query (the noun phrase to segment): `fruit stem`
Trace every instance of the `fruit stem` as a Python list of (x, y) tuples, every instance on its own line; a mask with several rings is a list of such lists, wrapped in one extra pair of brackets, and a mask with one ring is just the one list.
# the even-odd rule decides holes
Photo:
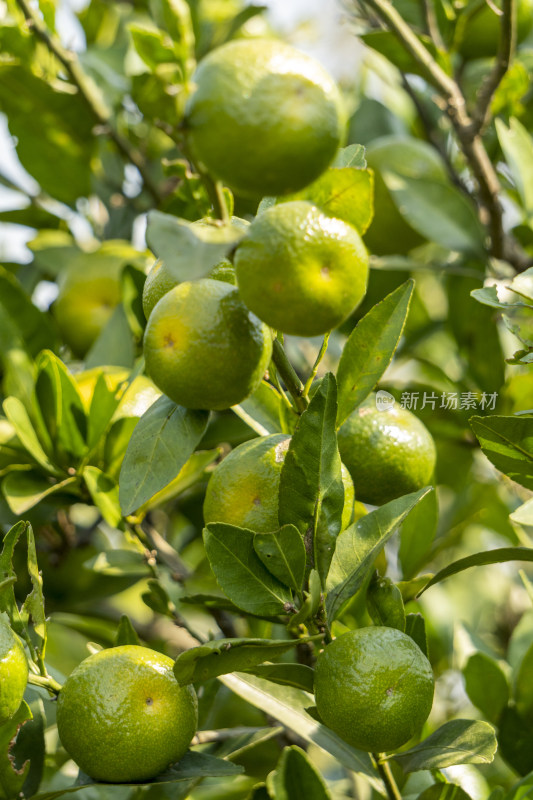
[(307, 399), (309, 391), (318, 371), (318, 367), (324, 356), (327, 350), (329, 339), (330, 334), (328, 332), (324, 337), (323, 341), (315, 361), (311, 372), (304, 386), (303, 392), (303, 396)]
[(377, 754), (373, 753), (372, 755), (376, 764), (379, 773), (384, 783), (389, 800), (403, 800), (393, 775), (388, 761), (383, 760), (385, 754)]
[(28, 678), (28, 683), (45, 688), (52, 694), (57, 696), (63, 687), (49, 675), (43, 676), (34, 674), (30, 672)]
[(307, 407), (308, 401), (304, 394), (304, 388), (294, 368), (288, 359), (280, 340), (276, 337), (273, 342), (273, 350), (272, 359), (286, 387), (293, 399), (296, 410), (300, 415)]

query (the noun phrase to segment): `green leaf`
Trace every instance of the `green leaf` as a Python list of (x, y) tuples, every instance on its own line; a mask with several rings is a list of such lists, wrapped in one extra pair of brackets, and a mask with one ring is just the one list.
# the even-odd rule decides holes
[(256, 533), (253, 542), (255, 551), (269, 572), (285, 585), (297, 592), (301, 591), (305, 574), (306, 558), (306, 551), (302, 536), (294, 525), (285, 525), (278, 531), (266, 533)]
[(284, 748), (276, 769), (267, 776), (267, 787), (270, 794), (276, 800), (293, 800), (297, 796), (303, 797), (307, 800), (331, 800), (331, 796), (320, 774), (312, 764), (305, 752), (296, 745)]
[(75, 476), (57, 482), (38, 473), (30, 472), (12, 471), (6, 475), (1, 485), (2, 492), (11, 511), (16, 515), (22, 515), (45, 499), (53, 495), (74, 490), (78, 480)]
[[(10, 132), (17, 140), (17, 154), (23, 166), (50, 196), (73, 207), (78, 197), (87, 197), (91, 191), (91, 163), (96, 151), (96, 139), (93, 135), (94, 118), (88, 106), (79, 94), (61, 90), (59, 81), (55, 83), (57, 90), (46, 80), (37, 76), (30, 70), (29, 65), (3, 63), (0, 67), (0, 106), (7, 116)], [(99, 96), (99, 89), (94, 84), (94, 92)], [(40, 124), (35, 124), (37, 118)]]
[(32, 589), (24, 601), (21, 611), (22, 617), (26, 616), (32, 620), (34, 630), (41, 640), (40, 652), (44, 659), (47, 638), (46, 623), (46, 618), (44, 605), (43, 582), (38, 566), (34, 535), (31, 525), (28, 525), (26, 530), (27, 536), (27, 567), (30, 578)]
[(0, 265), (0, 305), (15, 326), (30, 355), (34, 356), (44, 348), (57, 346), (57, 334), (52, 324), (50, 316), (41, 311), (33, 304), (31, 300), (15, 277)]
[(416, 505), (432, 489), (428, 487), (394, 500), (361, 518), (339, 535), (327, 582), (327, 613), (330, 620), (336, 618), (340, 613), (344, 605), (362, 586), (376, 558), (398, 527)]
[(31, 719), (31, 712), (27, 703), (23, 701), (14, 716), (0, 726), (0, 800), (10, 800), (20, 797), (20, 792), (29, 772), (30, 765), (28, 761), (18, 770), (13, 762), (13, 751), (20, 726), (24, 725), (27, 720)]
[(351, 225), (363, 236), (372, 221), (373, 213), (373, 175), (371, 171), (350, 166), (329, 168), (318, 179), (301, 191), (282, 200), (286, 201), (301, 200), (310, 202), (329, 216), (340, 219)]
[[(506, 706), (498, 723), (499, 731), (498, 736), (500, 753), (507, 762), (521, 775), (525, 775), (533, 770), (533, 730), (531, 724), (531, 719), (524, 719), (514, 706)], [(509, 795), (518, 800), (531, 796), (530, 792), (523, 794), (520, 790), (515, 794)]]
[(127, 26), (130, 33), (136, 52), (150, 69), (154, 69), (158, 64), (167, 63), (173, 63), (176, 59), (176, 53), (173, 41), (164, 31), (146, 27), (138, 23), (131, 23)]
[(286, 613), (292, 605), (292, 598), (289, 590), (268, 572), (254, 550), (253, 543), (254, 535), (252, 531), (221, 523), (211, 523), (204, 529), (204, 541), (209, 562), (220, 587), (231, 601), (239, 608), (253, 614), (272, 616)]
[(470, 796), (459, 785), (451, 783), (437, 783), (427, 788), (418, 796), (417, 800), (471, 800)]
[(512, 548), (497, 548), (486, 552), (482, 552), (471, 555), (453, 562), (432, 576), (420, 590), (417, 596), (419, 596), (429, 588), (434, 585), (453, 575), (475, 566), (482, 566), (499, 563), (504, 563), (510, 561), (525, 561), (529, 562), (533, 561), (533, 549), (522, 547), (514, 547)]
[(134, 342), (123, 305), (119, 304), (114, 310), (107, 323), (91, 347), (85, 358), (85, 368), (90, 369), (99, 366), (105, 366), (109, 365), (129, 369), (133, 368), (135, 356)]
[(278, 640), (243, 638), (215, 639), (185, 651), (178, 656), (174, 665), (174, 673), (179, 684), (183, 686), (191, 683), (204, 682), (220, 675), (232, 672), (246, 670), (258, 664), (274, 659), (295, 648), (296, 644), (295, 640)]
[(400, 530), (400, 544), (398, 557), (402, 570), (403, 580), (409, 580), (415, 577), (419, 571), (426, 563), (430, 555), (437, 528), (438, 518), (438, 501), (436, 492), (430, 492), (421, 500), (402, 524)]
[(87, 445), (90, 452), (94, 449), (110, 425), (113, 416), (120, 402), (122, 395), (122, 384), (116, 392), (108, 388), (104, 373), (100, 373), (96, 381), (93, 392), (89, 409), (87, 424)]
[(424, 654), (429, 659), (428, 645), (424, 617), (419, 613), (411, 613), (406, 615), (405, 626), (405, 633), (412, 638)]
[(96, 467), (92, 466), (86, 466), (83, 470), (83, 477), (87, 488), (94, 504), (99, 510), (103, 518), (111, 527), (116, 528), (120, 526), (122, 522), (122, 516), (119, 501), (119, 488), (116, 482), (109, 476)]
[(122, 296), (122, 306), (130, 329), (136, 339), (141, 341), (146, 324), (146, 319), (144, 313), (142, 302), (142, 297), (144, 285), (146, 278), (145, 272), (132, 264), (126, 264), (120, 275)]
[(352, 412), (371, 392), (389, 365), (400, 340), (407, 317), (414, 286), (414, 280), (408, 280), (372, 308), (359, 322), (353, 330), (344, 347), (337, 370), (338, 400), (337, 427), (341, 425)]
[(486, 654), (480, 651), (471, 655), (463, 670), (466, 691), (470, 700), (483, 714), (488, 721), (496, 723), (503, 709), (507, 705), (509, 698), (509, 686), (506, 676), (496, 661)]
[(87, 431), (87, 420), (82, 400), (76, 383), (61, 360), (50, 351), (42, 351), (36, 362), (35, 396), (38, 408), (39, 416), (51, 440), (54, 457), (58, 464), (67, 467), (77, 463), (87, 451), (86, 439)]
[(446, 723), (422, 742), (409, 750), (389, 757), (399, 762), (405, 772), (440, 769), (461, 764), (486, 764), (492, 762), (497, 748), (497, 742), (494, 729), (488, 722), (456, 719)]
[(494, 415), (487, 417), (474, 416), (470, 420), (471, 426), (480, 443), (482, 451), (498, 470), (509, 476), (513, 480), (529, 489), (533, 490), (533, 417), (519, 416), (501, 416)]
[(26, 720), (19, 729), (11, 754), (14, 760), (14, 767), (26, 775), (22, 789), (22, 796), (28, 798), (36, 793), (41, 781), (44, 767), (45, 755), (45, 743), (44, 739), (46, 720), (43, 702), (37, 691), (28, 687), (25, 693), (26, 698), (30, 708), (31, 718)]
[(283, 432), (280, 422), (281, 407), (282, 401), (279, 392), (269, 383), (262, 381), (255, 393), (231, 409), (259, 435), (265, 435)]
[[(206, 778), (224, 778), (233, 777), (240, 774), (244, 771), (241, 766), (205, 753), (189, 750), (179, 762), (152, 780), (141, 783), (128, 784), (124, 782), (121, 786), (132, 786), (136, 787), (148, 785), (200, 780)], [(100, 784), (80, 772), (79, 780), (72, 786), (54, 791), (46, 792), (35, 795), (33, 800), (55, 800), (65, 794), (73, 793), (92, 786), (103, 786), (105, 791), (109, 792), (109, 784)]]
[(362, 169), (366, 169), (367, 166), (365, 156), (365, 147), (360, 144), (351, 144), (344, 148), (340, 148), (331, 166), (341, 168), (346, 167), (350, 167)]
[(164, 488), (158, 492), (148, 501), (137, 509), (138, 515), (152, 509), (162, 505), (208, 477), (208, 473), (206, 473), (206, 468), (219, 458), (222, 452), (220, 448), (207, 451), (197, 451), (189, 458), (176, 477)]
[(409, 177), (392, 172), (384, 171), (382, 176), (401, 214), (414, 229), (423, 236), (449, 250), (453, 250), (479, 257), (484, 257), (485, 235), (474, 206), (460, 191), (450, 184), (430, 177), (420, 178)]
[(527, 129), (516, 118), (511, 118), (509, 129), (501, 119), (496, 120), (496, 129), (503, 152), (513, 180), (521, 199), (525, 213), (529, 221), (533, 221), (533, 141)]
[(520, 662), (516, 671), (514, 682), (514, 694), (517, 711), (525, 718), (529, 718), (533, 709), (533, 644), (527, 650)]
[(236, 218), (228, 225), (211, 224), (202, 220), (192, 223), (158, 211), (151, 211), (148, 215), (146, 238), (148, 245), (157, 258), (161, 258), (170, 273), (180, 282), (204, 277), (210, 270), (228, 254), (245, 235), (247, 224)]
[(314, 671), (311, 667), (301, 664), (282, 662), (284, 663), (263, 664), (255, 666), (246, 670), (247, 672), (277, 684), (295, 687), (312, 694), (314, 690)]
[(510, 515), (510, 519), (514, 522), (527, 527), (533, 527), (533, 497), (520, 506)]
[(145, 578), (150, 576), (151, 572), (144, 555), (136, 549), (118, 548), (99, 552), (98, 554), (84, 563), (83, 567), (105, 576), (114, 577), (130, 577)]
[(161, 396), (142, 416), (135, 428), (126, 452), (120, 473), (120, 488), (119, 495), (122, 512), (125, 516), (133, 512), (166, 486), (176, 477), (197, 446), (206, 428), (209, 414), (205, 411), (189, 410), (177, 405), (165, 396)]
[(7, 397), (3, 404), (3, 409), (6, 416), (13, 426), (17, 436), (22, 444), (40, 466), (47, 472), (56, 476), (60, 476), (61, 472), (49, 459), (40, 442), (25, 407), (19, 399), (14, 397)]
[(353, 748), (308, 713), (306, 709), (312, 706), (312, 696), (298, 689), (288, 686), (279, 686), (257, 677), (243, 674), (232, 674), (219, 677), (220, 681), (237, 695), (275, 719), (294, 732), (305, 741), (319, 746), (340, 762), (345, 768), (365, 777), (376, 790), (383, 792), (383, 787), (372, 765), (369, 755)]
[(115, 639), (115, 646), (132, 645), (140, 645), (140, 641), (136, 631), (132, 624), (130, 619), (127, 615), (123, 614), (120, 619)]
[(12, 621), (15, 615), (18, 617), (18, 607), (16, 603), (13, 583), (17, 580), (17, 576), (14, 570), (13, 563), (14, 550), (19, 539), (26, 531), (29, 526), (28, 522), (19, 521), (7, 532), (3, 538), (3, 546), (0, 555), (0, 612), (7, 612)]
[(403, 632), (405, 630), (406, 618), (403, 600), (399, 589), (390, 578), (376, 575), (371, 581), (368, 587), (366, 599), (368, 612), (374, 624), (398, 629)]
[(303, 536), (311, 566), (316, 568), (324, 585), (333, 554), (336, 540), (341, 528), (341, 518), (344, 501), (344, 492), (341, 473), (341, 462), (335, 432), (335, 423), (337, 412), (337, 395), (335, 377), (329, 372), (322, 380), (309, 405), (302, 414), (290, 442), (281, 471), (279, 495), (279, 525), (294, 524)]
[[(431, 83), (431, 76), (425, 68), (420, 63), (403, 45), (392, 31), (384, 30), (378, 30), (363, 34), (360, 38), (363, 40), (366, 45), (382, 55), (391, 63), (399, 69), (401, 73), (408, 74), (416, 74), (430, 81)], [(430, 37), (425, 35), (418, 35), (417, 37), (423, 44), (426, 49), (430, 52), (434, 59), (438, 61), (440, 55)]]

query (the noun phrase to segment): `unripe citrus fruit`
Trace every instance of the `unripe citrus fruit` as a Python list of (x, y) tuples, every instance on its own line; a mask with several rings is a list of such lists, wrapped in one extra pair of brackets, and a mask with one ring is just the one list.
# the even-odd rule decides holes
[(163, 261), (157, 260), (148, 273), (143, 289), (142, 302), (145, 317), (148, 319), (152, 311), (159, 299), (171, 289), (178, 284), (178, 281), (168, 269)]
[(183, 757), (196, 730), (197, 720), (197, 698), (191, 686), (181, 687), (175, 679), (172, 659), (150, 649), (138, 646), (129, 645), (103, 650), (86, 658), (70, 675), (58, 696), (57, 709), (58, 734), (64, 747), (81, 769), (96, 780), (118, 783), (141, 781), (152, 778)]
[(0, 725), (14, 715), (22, 701), (28, 678), (28, 664), (23, 647), (19, 639), (8, 624), (0, 618)]
[[(207, 524), (211, 522), (222, 522), (258, 532), (267, 532), (279, 529), (278, 514), (278, 497), (281, 471), (290, 441), (290, 437), (284, 434), (273, 434), (243, 443), (234, 449), (214, 470), (208, 484), (204, 504), (204, 519)], [(342, 473), (345, 495), (342, 523), (343, 529), (350, 524), (354, 505), (354, 487), (348, 472), (343, 464)]]
[(83, 358), (90, 348), (109, 320), (115, 308), (121, 300), (120, 273), (124, 263), (115, 257), (102, 255), (97, 262), (93, 257), (84, 264), (81, 256), (76, 262), (76, 267), (68, 271), (62, 279), (58, 296), (52, 307), (62, 338), (76, 357)]
[[(465, 25), (458, 50), (465, 59), (485, 58), (497, 56), (501, 36), (502, 18), (484, 1), (478, 9), (471, 14)], [(533, 25), (533, 0), (518, 0), (516, 12), (516, 29), (517, 43), (522, 42), (530, 32)], [(495, 0), (495, 4), (501, 8), (501, 0)]]
[(239, 291), (246, 305), (270, 326), (286, 333), (302, 336), (320, 335), (339, 325), (361, 301), (366, 291), (368, 276), (368, 255), (357, 230), (340, 220), (328, 217), (315, 207), (305, 201), (294, 201), (273, 206), (257, 217), (236, 252), (235, 263)]
[(435, 465), (436, 453), (433, 438), (422, 422), (408, 410), (396, 405), (386, 410), (377, 410), (374, 394), (351, 414), (338, 431), (338, 441), (340, 454), (353, 479), (357, 500), (371, 504), (380, 505), (402, 495), (418, 490), (431, 482)]
[(250, 196), (279, 195), (297, 191), (316, 179), (331, 163), (344, 135), (345, 117), (341, 96), (333, 79), (315, 59), (279, 41), (254, 39), (229, 42), (214, 50), (202, 60), (193, 78), (195, 88), (187, 106), (187, 125), (194, 154), (212, 174), (222, 180), (237, 193)]
[(434, 680), (430, 663), (411, 637), (396, 629), (383, 627), (366, 627), (344, 634), (325, 647), (317, 659), (315, 675), (315, 694), (317, 709), (323, 722), (352, 746), (365, 751), (380, 753), (396, 749), (409, 740), (421, 727), (431, 711), (434, 688)]
[(193, 282), (184, 282), (173, 288), (158, 301), (149, 318), (144, 337), (144, 350), (147, 371), (157, 386), (169, 397), (182, 406), (199, 409), (224, 409), (241, 402), (257, 388), (270, 361), (272, 342), (269, 330), (253, 316), (243, 304), (236, 288), (226, 283), (209, 278)]

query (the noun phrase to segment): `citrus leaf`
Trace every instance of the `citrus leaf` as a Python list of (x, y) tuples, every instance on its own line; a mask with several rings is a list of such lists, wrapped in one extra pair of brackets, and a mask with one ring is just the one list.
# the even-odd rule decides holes
[[(447, 783), (442, 783), (434, 784), (426, 789), (418, 796), (417, 800), (471, 800), (471, 797), (458, 785), (446, 782)], [(491, 793), (490, 800), (496, 800)]]
[(3, 409), (6, 416), (13, 426), (17, 436), (22, 444), (35, 460), (45, 471), (57, 476), (61, 474), (60, 470), (50, 461), (41, 444), (26, 409), (20, 400), (15, 397), (7, 397), (3, 404)]
[[(13, 565), (13, 558), (15, 547), (19, 539), (26, 531), (29, 525), (29, 522), (19, 521), (7, 532), (3, 538), (3, 546), (0, 555), (0, 612), (7, 612), (11, 620), (13, 620), (14, 615), (19, 616), (13, 585), (17, 578)], [(18, 628), (16, 632), (21, 632)]]
[(253, 543), (254, 535), (253, 531), (222, 523), (210, 523), (204, 530), (204, 541), (209, 562), (220, 587), (231, 601), (239, 608), (253, 614), (271, 616), (286, 613), (292, 606), (292, 597), (289, 590), (268, 572), (254, 550)]
[(362, 235), (366, 232), (372, 220), (373, 214), (373, 175), (371, 171), (350, 166), (329, 168), (318, 179), (301, 191), (283, 199), (283, 202), (298, 200), (310, 202), (329, 216), (340, 219), (351, 225)]
[[(188, 781), (194, 781), (205, 778), (226, 778), (241, 774), (245, 770), (241, 766), (205, 753), (189, 750), (179, 762), (152, 780), (139, 783), (122, 783), (121, 786), (140, 786)], [(109, 787), (109, 784), (99, 783), (80, 772), (78, 779), (75, 785), (55, 791), (41, 793), (34, 796), (33, 800), (55, 800), (65, 794), (73, 793), (90, 786), (98, 786)]]
[(521, 199), (524, 210), (529, 221), (533, 221), (533, 141), (529, 132), (516, 118), (511, 118), (509, 129), (501, 119), (496, 120), (496, 129), (503, 152), (513, 180)]
[(362, 169), (366, 169), (367, 165), (365, 155), (366, 150), (364, 146), (360, 144), (352, 144), (342, 148), (340, 148), (332, 164), (333, 167), (352, 167)]
[(507, 416), (492, 415), (488, 417), (473, 416), (470, 420), (471, 426), (480, 443), (482, 451), (498, 470), (509, 476), (513, 480), (529, 489), (533, 489), (533, 417)]
[(352, 412), (371, 392), (389, 365), (400, 340), (407, 317), (414, 286), (414, 280), (408, 280), (378, 303), (361, 319), (353, 330), (344, 347), (337, 370), (338, 398), (337, 427), (341, 425)]
[(295, 648), (296, 644), (295, 640), (278, 640), (242, 638), (211, 640), (197, 647), (190, 648), (179, 655), (174, 663), (174, 674), (179, 684), (183, 686), (191, 683), (204, 682), (220, 675), (232, 672), (246, 670), (265, 661), (274, 659)]
[(301, 591), (304, 578), (306, 561), (306, 551), (302, 536), (294, 525), (285, 525), (280, 530), (267, 533), (256, 533), (253, 542), (255, 551), (267, 569), (272, 574), (285, 585), (297, 592)]
[(492, 762), (497, 748), (497, 743), (494, 727), (487, 722), (457, 719), (446, 723), (422, 742), (409, 750), (389, 757), (400, 763), (405, 772), (439, 769), (461, 764), (486, 764)]
[(31, 472), (12, 471), (8, 473), (2, 482), (2, 492), (11, 511), (17, 515), (22, 515), (39, 503), (52, 495), (68, 491), (74, 488), (78, 482), (77, 477), (70, 477), (54, 483), (48, 478), (40, 474)]
[(263, 664), (252, 667), (245, 671), (259, 677), (277, 684), (295, 687), (312, 694), (314, 690), (314, 670), (310, 667), (302, 664), (290, 663), (277, 663), (273, 664)]
[(150, 211), (148, 215), (146, 238), (148, 245), (157, 258), (161, 258), (169, 272), (180, 282), (202, 278), (235, 247), (245, 234), (247, 224), (236, 218), (228, 225), (211, 224), (201, 221), (194, 223), (157, 211)]
[(304, 751), (297, 746), (293, 745), (284, 749), (278, 763), (276, 770), (270, 773), (267, 778), (267, 787), (271, 795), (277, 800), (293, 800), (296, 796), (304, 797), (308, 800), (331, 800), (331, 796), (320, 774), (313, 765)]
[(137, 424), (129, 442), (120, 473), (119, 496), (122, 513), (127, 516), (145, 503), (166, 486), (176, 477), (197, 446), (206, 428), (209, 415), (207, 411), (189, 410), (177, 405), (166, 396), (162, 396), (146, 411)]
[(127, 615), (123, 614), (120, 619), (115, 638), (115, 646), (134, 645), (140, 645), (140, 640), (132, 624), (130, 619)]
[(527, 527), (533, 527), (533, 497), (520, 506), (510, 515), (510, 519), (514, 522)]
[(29, 761), (25, 762), (21, 769), (17, 769), (13, 761), (13, 750), (19, 729), (26, 721), (31, 719), (31, 711), (26, 702), (22, 701), (20, 707), (12, 717), (0, 726), (0, 800), (12, 800), (19, 797), (23, 785), (28, 775), (30, 767)]
[(328, 617), (331, 621), (339, 615), (344, 605), (361, 587), (376, 558), (401, 523), (421, 499), (431, 490), (430, 486), (418, 491), (393, 500), (361, 518), (339, 535), (327, 580), (327, 588), (328, 592), (326, 605)]
[(468, 660), (463, 670), (466, 691), (471, 702), (481, 711), (488, 721), (496, 723), (501, 713), (509, 701), (509, 686), (506, 676), (496, 661), (483, 652), (475, 652)]
[(334, 733), (311, 716), (306, 709), (313, 705), (313, 699), (311, 695), (293, 687), (276, 685), (257, 677), (244, 674), (232, 674), (219, 677), (219, 681), (245, 700), (277, 720), (307, 742), (312, 743), (323, 749), (335, 758), (346, 768), (365, 777), (374, 788), (383, 793), (383, 787), (374, 770), (369, 755), (353, 748)]
[(232, 409), (253, 430), (261, 436), (283, 432), (280, 420), (281, 397), (278, 391), (269, 383), (262, 381), (258, 388), (254, 393)]
[(419, 613), (411, 613), (406, 615), (405, 626), (405, 633), (413, 639), (420, 649), (429, 660), (429, 656), (425, 623), (424, 617)]
[(400, 530), (399, 560), (402, 570), (403, 580), (409, 580), (415, 576), (427, 561), (430, 555), (437, 528), (438, 518), (438, 501), (436, 492), (430, 492), (421, 500), (402, 524)]
[(308, 557), (312, 554), (311, 566), (316, 568), (324, 585), (333, 554), (336, 540), (341, 528), (341, 519), (344, 501), (344, 491), (341, 472), (341, 462), (335, 432), (335, 423), (337, 412), (337, 390), (334, 376), (329, 372), (322, 380), (309, 405), (302, 414), (290, 442), (281, 471), (279, 494), (279, 525), (293, 524), (303, 536)]
[(15, 277), (0, 265), (0, 305), (13, 323), (29, 353), (33, 356), (47, 347), (54, 347), (57, 342), (57, 334), (51, 323), (50, 316), (41, 311), (33, 304), (31, 300)]
[(31, 718), (26, 720), (19, 729), (11, 754), (13, 758), (14, 767), (26, 774), (21, 793), (21, 797), (28, 798), (35, 794), (41, 782), (44, 767), (45, 755), (45, 736), (46, 719), (43, 701), (37, 691), (28, 687), (25, 694), (31, 713)]
[(85, 358), (85, 365), (86, 369), (109, 365), (129, 369), (133, 368), (135, 357), (135, 346), (125, 310), (122, 304), (118, 304), (115, 308), (108, 321), (92, 345)]
[(43, 589), (43, 581), (38, 566), (35, 542), (32, 526), (28, 525), (26, 530), (27, 538), (27, 567), (30, 578), (32, 589), (24, 601), (21, 612), (22, 617), (31, 618), (34, 631), (41, 640), (40, 653), (44, 659), (47, 636)]
[(122, 516), (119, 501), (119, 487), (113, 479), (95, 466), (85, 466), (82, 473), (85, 483), (94, 504), (99, 510), (103, 518), (111, 527), (115, 528), (119, 527), (122, 521)]
[(499, 548), (486, 552), (477, 553), (458, 560), (450, 564), (431, 577), (419, 591), (417, 595), (418, 597), (429, 588), (449, 577), (472, 567), (489, 565), (499, 563), (504, 563), (510, 561), (525, 561), (529, 562), (533, 561), (533, 549), (522, 547), (512, 547), (507, 548)]

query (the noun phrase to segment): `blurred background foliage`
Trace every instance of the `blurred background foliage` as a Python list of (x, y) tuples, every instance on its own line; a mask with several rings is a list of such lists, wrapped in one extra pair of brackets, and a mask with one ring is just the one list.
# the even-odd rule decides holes
[[(365, 238), (373, 264), (367, 299), (333, 336), (321, 371), (335, 367), (347, 334), (371, 307), (410, 276), (417, 278), (410, 314), (396, 357), (380, 385), (400, 400), (406, 394), (419, 396), (416, 411), (434, 436), (438, 451), (438, 509), (425, 505), (415, 523), (426, 545), (415, 559), (410, 542), (421, 537), (407, 528), (389, 545), (380, 568), (397, 581), (409, 581), (420, 572), (432, 572), (469, 553), (531, 542), (532, 512), (511, 516), (532, 494), (494, 469), (481, 451), (468, 421), (472, 414), (533, 414), (531, 282), (521, 286), (526, 309), (517, 314), (511, 263), (487, 253), (470, 172), (446, 116), (435, 103), (434, 88), (388, 32), (377, 29), (364, 3), (320, 3), (291, 13), (233, 0), (91, 0), (69, 10), (53, 0), (31, 5), (40, 24), (28, 26), (21, 2), (0, 1), (0, 112), (8, 133), (0, 160), (0, 374), (2, 395), (23, 404), (63, 361), (75, 376), (89, 416), (97, 426), (96, 405), (112, 403), (105, 436), (94, 438), (93, 462), (115, 481), (135, 423), (158, 394), (138, 376), (117, 410), (109, 398), (138, 362), (144, 322), (139, 300), (145, 275), (154, 260), (144, 242), (146, 212), (154, 208), (192, 221), (210, 213), (209, 195), (180, 148), (180, 125), (189, 81), (196, 59), (233, 37), (283, 35), (322, 58), (340, 81), (350, 113), (348, 144), (362, 144), (375, 175), (375, 218)], [(82, 481), (55, 481), (56, 468), (78, 470), (81, 457), (70, 440), (57, 443), (53, 461), (18, 436), (13, 424), (15, 401), (0, 415), (0, 524), (5, 531), (21, 516), (34, 526), (49, 618), (47, 659), (51, 672), (60, 680), (87, 654), (87, 644), (112, 645), (122, 613), (130, 617), (143, 641), (176, 655), (188, 641), (182, 622), (204, 634), (284, 637), (272, 622), (241, 616), (222, 599), (206, 560), (201, 538), (203, 497), (210, 469), (222, 452), (256, 434), (231, 411), (214, 414), (197, 453), (168, 491), (148, 504), (138, 524), (126, 525), (101, 497), (117, 487), (95, 489), (90, 463)], [(438, 676), (436, 701), (427, 730), (455, 716), (489, 719), (500, 727), (500, 750), (492, 766), (450, 768), (443, 773), (476, 800), (500, 784), (507, 788), (533, 769), (533, 724), (526, 686), (533, 673), (533, 597), (528, 568), (518, 575), (516, 565), (493, 565), (448, 580), (406, 607), (425, 614), (432, 663)], [(530, 258), (533, 254), (532, 34), (521, 40), (515, 61), (495, 93), (484, 143), (501, 181), (505, 228)], [(189, 794), (193, 799), (263, 797), (254, 787), (274, 768), (286, 739), (279, 734), (246, 748), (238, 759), (247, 773), (236, 778), (205, 780)], [(461, 22), (476, 0), (436, 1), (447, 58), (470, 101), (494, 60), (466, 53)], [(268, 717), (214, 680), (203, 688), (200, 704), (201, 728), (264, 727)], [(312, 744), (308, 752), (336, 799), (371, 797), (370, 785), (343, 770), (336, 760)], [(76, 770), (56, 740), (53, 704), (46, 703), (46, 757), (42, 790), (52, 791), (71, 783)], [(87, 788), (78, 793), (79, 800), (184, 797), (175, 786)], [(101, 270), (109, 284), (83, 335), (84, 304), (75, 306), (76, 291), (91, 305), (91, 287), (76, 288), (76, 275), (86, 278)], [(288, 339), (288, 351), (299, 373), (308, 373), (320, 341)], [(394, 4), (422, 37), (426, 23), (415, 0), (398, 0)], [(17, 554), (17, 596), (24, 597), (30, 587), (23, 546)], [(368, 622), (363, 593), (344, 615), (346, 625)], [(412, 774), (402, 792), (417, 797), (432, 780), (423, 772)], [(492, 304), (476, 302), (471, 291), (497, 288)], [(235, 212), (242, 217), (256, 213), (248, 201), (235, 197)], [(459, 407), (446, 407), (441, 398), (456, 393)], [(71, 322), (60, 313), (62, 295), (74, 318)], [(42, 699), (31, 689), (32, 707), (42, 712)], [(209, 752), (224, 753), (221, 743), (205, 746)]]

